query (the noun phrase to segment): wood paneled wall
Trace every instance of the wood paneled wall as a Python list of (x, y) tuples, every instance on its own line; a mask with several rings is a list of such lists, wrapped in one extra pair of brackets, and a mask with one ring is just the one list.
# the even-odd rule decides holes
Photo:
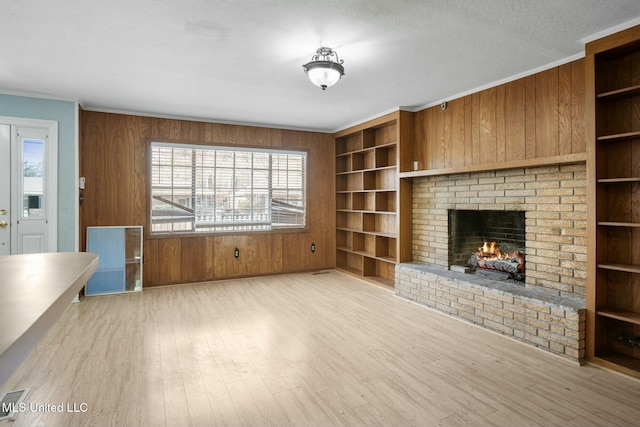
[(450, 101), (444, 112), (439, 105), (417, 112), (415, 118), (416, 141), (413, 152), (421, 170), (460, 168), (481, 165), (494, 165), (499, 163), (552, 157), (585, 152), (585, 69), (584, 58), (542, 72)]
[[(86, 189), (81, 191), (84, 201), (81, 207), (81, 247), (85, 248), (84, 235), (87, 226), (145, 225), (144, 258), (144, 286), (216, 280), (235, 277), (318, 270), (335, 267), (335, 221), (334, 168), (335, 150), (331, 134), (155, 118), (87, 111), (81, 113), (81, 174), (86, 177)], [(307, 200), (307, 231), (207, 235), (182, 237), (149, 237), (149, 198), (147, 162), (147, 145), (150, 138), (197, 144), (243, 145), (304, 150), (308, 151)], [(240, 250), (240, 258), (236, 261), (232, 252), (237, 246)], [(310, 248), (312, 242), (316, 243), (316, 252), (312, 254)]]

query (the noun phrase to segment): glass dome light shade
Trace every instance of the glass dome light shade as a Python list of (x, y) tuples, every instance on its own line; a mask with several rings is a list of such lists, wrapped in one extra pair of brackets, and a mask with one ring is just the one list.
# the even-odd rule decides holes
[(324, 90), (328, 87), (333, 86), (344, 74), (344, 68), (341, 64), (331, 61), (311, 61), (303, 66), (311, 82)]

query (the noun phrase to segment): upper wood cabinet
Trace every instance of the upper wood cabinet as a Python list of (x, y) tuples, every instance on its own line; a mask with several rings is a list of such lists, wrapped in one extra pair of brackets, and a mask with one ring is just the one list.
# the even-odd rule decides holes
[(587, 164), (589, 193), (588, 206), (588, 283), (587, 358), (593, 361), (635, 376), (640, 377), (640, 25), (593, 42), (586, 45), (587, 89), (587, 108), (593, 112), (588, 128)]

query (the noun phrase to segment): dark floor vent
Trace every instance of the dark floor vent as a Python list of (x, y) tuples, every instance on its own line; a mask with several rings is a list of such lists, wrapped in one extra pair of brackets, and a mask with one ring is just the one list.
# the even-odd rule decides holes
[(24, 412), (22, 409), (22, 403), (29, 389), (23, 389), (21, 390), (12, 391), (4, 394), (0, 395), (0, 420), (12, 419), (16, 412)]
[(313, 275), (317, 275), (328, 274), (331, 272), (329, 271), (316, 271), (318, 272), (314, 272), (310, 273)]

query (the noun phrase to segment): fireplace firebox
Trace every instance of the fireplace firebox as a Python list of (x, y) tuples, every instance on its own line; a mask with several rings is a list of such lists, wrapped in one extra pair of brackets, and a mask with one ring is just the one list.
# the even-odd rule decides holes
[(494, 275), (496, 279), (505, 278), (511, 279), (521, 282), (525, 281), (525, 211), (469, 210), (448, 210), (449, 241), (449, 264), (450, 268), (462, 267), (473, 271), (499, 273)]

